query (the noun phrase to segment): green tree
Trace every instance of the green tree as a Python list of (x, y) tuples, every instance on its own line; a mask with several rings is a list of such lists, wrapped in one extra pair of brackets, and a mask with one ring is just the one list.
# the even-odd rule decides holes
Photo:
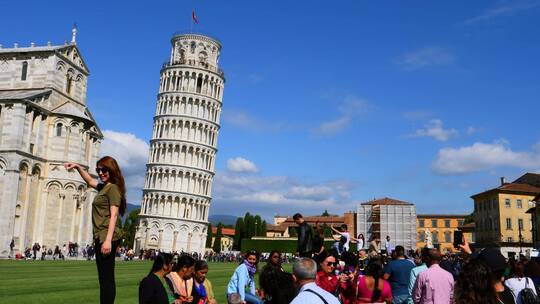
[(295, 237), (298, 236), (297, 229), (297, 227), (292, 227), (292, 226), (288, 228), (289, 230), (289, 234), (291, 237)]
[(222, 226), (224, 226), (220, 223), (218, 223), (216, 234), (213, 246), (212, 248), (214, 252), (218, 253), (221, 252), (221, 248), (222, 230)]
[(123, 224), (120, 227), (123, 235), (123, 239), (124, 241), (123, 245), (130, 247), (128, 248), (133, 248), (134, 244), (134, 240), (136, 232), (136, 228), (138, 221), (137, 219), (140, 212), (140, 209), (134, 209), (129, 213), (125, 219)]
[(475, 215), (473, 211), (472, 213), (466, 216), (464, 220), (464, 224), (474, 223), (475, 221)]
[(244, 218), (245, 230), (245, 235), (243, 235), (243, 238), (252, 238), (255, 234), (255, 221), (253, 216), (248, 212), (245, 216)]
[(332, 237), (333, 233), (333, 232), (329, 226), (326, 223), (322, 225), (322, 226), (324, 233), (324, 237)]
[(330, 215), (328, 211), (329, 210), (325, 210), (322, 214), (321, 216), (325, 217), (329, 217)]
[(267, 224), (265, 220), (264, 219), (261, 226), (261, 232), (260, 236), (266, 236), (267, 230)]
[(234, 237), (233, 248), (236, 250), (241, 250), (241, 241), (243, 237), (243, 231), (245, 231), (245, 226), (243, 218), (238, 218), (235, 225), (235, 233)]
[(257, 214), (254, 218), (254, 227), (255, 231), (254, 232), (254, 236), (262, 236), (262, 218), (258, 215)]
[(212, 240), (213, 236), (212, 229), (212, 224), (210, 223), (209, 222), (207, 232), (207, 236), (205, 248), (212, 248)]

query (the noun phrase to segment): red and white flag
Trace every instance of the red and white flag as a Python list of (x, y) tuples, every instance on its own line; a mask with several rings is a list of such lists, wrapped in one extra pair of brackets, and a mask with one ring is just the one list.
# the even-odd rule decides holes
[(197, 24), (199, 23), (199, 22), (194, 10), (192, 12), (192, 21)]

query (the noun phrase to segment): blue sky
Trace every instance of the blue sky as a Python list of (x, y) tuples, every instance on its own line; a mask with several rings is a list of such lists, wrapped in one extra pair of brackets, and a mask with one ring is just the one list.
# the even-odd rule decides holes
[(313, 215), (327, 209), (335, 214), (352, 209), (359, 202), (386, 196), (415, 203), (419, 213), (467, 213), (473, 210), (470, 195), (498, 185), (500, 175), (512, 180), (526, 171), (540, 171), (540, 130), (536, 122), (540, 96), (540, 1), (455, 1), (411, 2), (341, 1), (333, 3), (322, 1), (200, 1), (107, 2), (28, 1), (23, 12), (15, 2), (5, 3), (2, 10), (13, 12), (0, 19), (0, 41), (4, 46), (54, 43), (59, 45), (70, 38), (73, 21), (79, 25), (78, 45), (91, 71), (88, 94), (88, 105), (106, 136), (103, 152), (118, 157), (128, 177), (130, 202), (139, 203), (142, 183), (159, 79), (159, 69), (170, 53), (170, 39), (175, 31), (189, 31), (191, 9), (195, 8), (200, 21), (193, 29), (217, 38), (223, 43), (221, 65), (226, 74), (223, 112), (212, 213), (238, 215), (248, 211), (262, 214), (268, 218), (277, 213), (301, 212)]

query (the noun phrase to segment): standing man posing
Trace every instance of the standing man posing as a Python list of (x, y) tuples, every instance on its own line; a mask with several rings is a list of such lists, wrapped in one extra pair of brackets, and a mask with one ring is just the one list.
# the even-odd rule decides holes
[(297, 252), (300, 257), (307, 257), (311, 258), (313, 249), (313, 233), (311, 227), (305, 221), (300, 213), (293, 214), (293, 219), (298, 226), (298, 235)]

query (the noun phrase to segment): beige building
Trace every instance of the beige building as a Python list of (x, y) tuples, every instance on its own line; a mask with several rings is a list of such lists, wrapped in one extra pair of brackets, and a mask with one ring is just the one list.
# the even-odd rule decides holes
[(540, 192), (540, 187), (535, 186), (525, 183), (527, 174), (511, 183), (505, 182), (504, 178), (501, 178), (501, 183), (498, 187), (470, 196), (474, 200), (476, 239), (477, 248), (497, 244), (501, 246), (502, 251), (510, 256), (517, 254), (521, 251), (524, 255), (528, 249), (532, 249), (532, 225), (531, 214), (526, 211), (535, 206), (533, 200)]
[[(337, 228), (344, 224), (346, 224), (352, 236), (356, 236), (356, 213), (352, 212), (347, 212), (340, 216), (335, 215), (323, 216), (304, 216), (304, 220), (312, 227), (315, 229), (324, 225), (336, 227)], [(280, 238), (284, 237), (287, 238), (291, 236), (291, 229), (297, 229), (298, 225), (296, 224), (291, 216), (276, 215), (274, 218), (274, 225), (267, 225), (266, 237), (275, 238)]]
[[(231, 228), (222, 228), (221, 247), (221, 251), (231, 251), (233, 247), (234, 241), (235, 229)], [(217, 227), (212, 227), (212, 249), (214, 244), (217, 233)]]
[(455, 215), (433, 214), (419, 214), (417, 217), (417, 231), (418, 237), (417, 244), (417, 248), (425, 247), (427, 243), (426, 235), (430, 235), (434, 247), (439, 248), (442, 252), (453, 251), (453, 235), (455, 231), (462, 227), (466, 215)]
[(36, 243), (48, 247), (75, 242), (82, 246), (92, 243), (91, 204), (96, 191), (87, 188), (86, 184), (75, 170), (68, 172), (63, 167), (63, 162), (75, 162), (90, 170), (91, 174), (96, 178), (94, 170), (100, 143), (103, 137), (87, 106), (86, 95), (89, 71), (76, 45), (76, 29), (74, 29), (71, 44), (38, 46), (33, 43), (24, 47), (17, 45), (11, 48), (0, 48), (0, 257), (8, 256), (10, 241), (14, 241), (14, 252), (20, 252)]

